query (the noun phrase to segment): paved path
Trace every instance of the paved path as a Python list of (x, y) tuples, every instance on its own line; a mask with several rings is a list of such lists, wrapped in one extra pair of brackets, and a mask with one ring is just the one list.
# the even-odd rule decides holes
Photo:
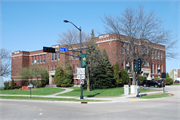
[[(84, 99), (95, 100), (106, 100), (114, 102), (119, 102), (130, 101), (134, 99), (138, 99), (134, 97), (136, 97), (136, 94), (131, 94), (129, 95), (123, 95), (120, 97), (84, 97)], [(63, 89), (67, 89), (65, 91), (58, 93), (57, 93), (50, 95), (32, 95), (32, 97), (44, 97), (59, 98), (67, 98), (76, 99), (80, 99), (80, 95), (79, 97), (65, 96), (55, 96), (57, 95), (69, 92), (73, 90), (74, 89), (65, 88)], [(175, 95), (172, 97), (179, 98), (180, 98), (180, 86), (169, 86), (165, 87), (165, 92), (168, 93), (172, 93)], [(150, 92), (140, 93), (140, 95), (146, 95), (150, 94), (163, 93), (163, 91), (153, 91), (155, 92)], [(31, 96), (29, 95), (12, 95), (4, 94), (0, 94), (0, 96)]]
[(57, 96), (57, 95), (66, 93), (72, 91), (74, 89), (64, 88), (62, 88), (67, 90), (61, 92), (50, 95), (45, 96), (47, 97), (52, 97)]

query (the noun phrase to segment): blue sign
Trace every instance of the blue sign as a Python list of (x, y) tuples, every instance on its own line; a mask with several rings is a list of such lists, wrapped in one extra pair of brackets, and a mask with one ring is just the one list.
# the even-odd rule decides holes
[(59, 51), (65, 52), (68, 52), (68, 48), (61, 48), (60, 46)]

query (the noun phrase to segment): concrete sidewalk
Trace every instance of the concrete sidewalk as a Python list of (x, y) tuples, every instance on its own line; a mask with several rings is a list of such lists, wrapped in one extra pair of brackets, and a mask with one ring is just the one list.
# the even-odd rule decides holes
[[(130, 99), (134, 99), (136, 98), (136, 94), (132, 94), (128, 95), (123, 95), (120, 97), (84, 97), (84, 99), (91, 100), (107, 100), (113, 102), (124, 102), (132, 100)], [(31, 95), (33, 97), (43, 97), (58, 98), (67, 98), (76, 99), (80, 99), (80, 95), (79, 97), (65, 96), (56, 96), (56, 95), (65, 93), (66, 92), (71, 91), (73, 90), (67, 89), (65, 91), (51, 95)], [(151, 92), (141, 93), (138, 95), (146, 95), (150, 94), (163, 93), (162, 91), (154, 91), (156, 92)], [(29, 97), (30, 95), (12, 95), (4, 94), (0, 94), (0, 96), (27, 96)]]

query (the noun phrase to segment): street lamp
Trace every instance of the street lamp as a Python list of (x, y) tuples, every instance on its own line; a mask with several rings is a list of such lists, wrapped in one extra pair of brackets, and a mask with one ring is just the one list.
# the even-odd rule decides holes
[[(71, 22), (67, 20), (64, 20), (65, 23), (70, 23), (77, 28), (80, 32), (80, 68), (82, 68), (82, 52), (81, 39), (81, 27), (77, 27), (76, 25)], [(81, 83), (81, 94), (80, 99), (83, 99), (83, 87)]]

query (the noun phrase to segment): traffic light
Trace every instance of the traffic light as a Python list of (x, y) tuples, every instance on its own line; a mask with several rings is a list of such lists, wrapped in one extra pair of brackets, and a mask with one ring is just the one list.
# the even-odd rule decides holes
[(137, 63), (138, 65), (138, 70), (137, 70), (139, 74), (143, 73), (141, 71), (141, 59), (139, 58)]
[(138, 70), (137, 65), (137, 59), (135, 59), (133, 60), (134, 68), (134, 72), (137, 72), (137, 68)]
[(46, 52), (55, 53), (55, 48), (47, 47), (43, 47), (43, 52)]

